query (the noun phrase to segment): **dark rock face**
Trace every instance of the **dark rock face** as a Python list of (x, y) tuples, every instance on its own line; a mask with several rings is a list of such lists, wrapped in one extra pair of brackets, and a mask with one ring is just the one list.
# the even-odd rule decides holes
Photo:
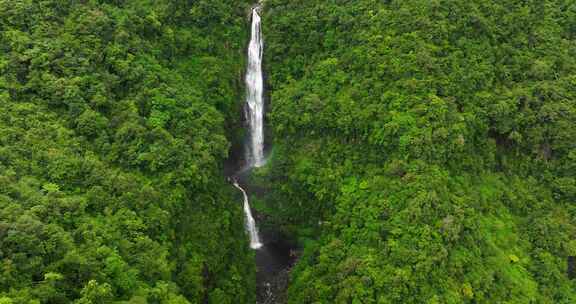
[[(296, 250), (296, 244), (293, 242), (275, 227), (271, 225), (264, 225), (268, 217), (264, 214), (253, 211), (259, 225), (260, 235), (260, 239), (263, 244), (262, 248), (256, 250), (257, 282), (257, 303), (264, 304), (275, 304), (286, 303), (286, 293), (288, 286), (290, 270), (295, 262), (297, 257)], [(265, 195), (267, 191), (265, 188), (256, 186), (250, 183), (250, 170), (240, 170), (230, 177), (230, 180), (236, 180), (246, 191), (252, 197), (254, 196), (259, 197)]]
[(279, 238), (268, 242), (264, 236), (264, 247), (256, 252), (256, 263), (258, 268), (257, 275), (257, 297), (258, 303), (265, 304), (275, 304), (286, 303), (286, 292), (288, 287), (290, 271), (292, 266), (295, 261), (295, 252), (291, 244)]

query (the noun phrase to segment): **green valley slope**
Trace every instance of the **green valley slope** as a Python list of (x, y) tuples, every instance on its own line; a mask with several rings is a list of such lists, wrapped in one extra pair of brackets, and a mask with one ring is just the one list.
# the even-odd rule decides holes
[(237, 194), (222, 177), (222, 163), (227, 156), (233, 134), (225, 131), (239, 126), (241, 80), (245, 41), (247, 37), (245, 15), (248, 1), (108, 1), (0, 0), (0, 303), (250, 303), (255, 301), (255, 265), (243, 228), (243, 217)]
[(266, 60), (271, 90), (271, 123), (276, 144), (267, 174), (276, 192), (268, 197), (269, 210), (274, 210), (276, 221), (305, 247), (292, 275), (289, 303), (576, 303), (576, 285), (567, 277), (567, 257), (576, 255), (576, 175), (576, 7), (572, 1), (439, 1), (417, 0), (403, 1), (267, 0), (265, 10)]

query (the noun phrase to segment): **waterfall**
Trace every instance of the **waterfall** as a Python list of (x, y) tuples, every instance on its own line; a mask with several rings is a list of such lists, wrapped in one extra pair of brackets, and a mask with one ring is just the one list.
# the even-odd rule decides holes
[(255, 221), (252, 215), (247, 194), (243, 188), (234, 180), (233, 185), (242, 192), (244, 200), (244, 209), (246, 220), (246, 230), (248, 231), (250, 239), (250, 247), (253, 249), (258, 249), (262, 247), (262, 243), (260, 241)]
[[(245, 170), (255, 167), (260, 167), (265, 164), (264, 155), (264, 101), (263, 94), (264, 86), (263, 81), (262, 66), (263, 44), (260, 25), (261, 19), (258, 12), (259, 7), (252, 8), (252, 15), (251, 38), (248, 49), (248, 64), (245, 78), (247, 91), (246, 96), (245, 114), (249, 123), (249, 142), (246, 146), (246, 154), (247, 166)], [(250, 238), (250, 247), (257, 250), (263, 246), (260, 241), (255, 221), (252, 215), (247, 193), (238, 183), (234, 178), (233, 185), (242, 192), (244, 199), (244, 209), (246, 220), (246, 229)]]
[(252, 8), (252, 15), (251, 38), (248, 49), (248, 63), (245, 81), (247, 90), (246, 95), (246, 104), (245, 109), (250, 131), (249, 142), (246, 151), (246, 157), (249, 167), (261, 167), (265, 163), (264, 154), (264, 83), (262, 69), (263, 43), (261, 29), (261, 19), (258, 12), (259, 7)]

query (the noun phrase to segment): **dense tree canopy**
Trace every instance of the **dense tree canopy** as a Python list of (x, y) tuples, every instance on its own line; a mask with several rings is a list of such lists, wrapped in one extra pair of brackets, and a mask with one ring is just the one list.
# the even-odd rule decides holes
[[(576, 303), (576, 283), (569, 278), (567, 261), (576, 254), (576, 4), (569, 0), (383, 0), (264, 0), (263, 20), (270, 103), (268, 121), (274, 141), (269, 163), (252, 177), (265, 189), (254, 203), (268, 221), (296, 240), (302, 249), (291, 273), (288, 303)], [(184, 304), (189, 303), (255, 303), (255, 257), (247, 245), (239, 194), (223, 178), (223, 165), (232, 144), (241, 141), (241, 107), (248, 10), (253, 1), (211, 0), (0, 0), (0, 304), (69, 303), (83, 304), (116, 303)]]
[(263, 174), (272, 179), (274, 193), (268, 196), (268, 211), (274, 213), (275, 221), (303, 243), (304, 251), (293, 273), (289, 295), (290, 303), (576, 303), (576, 285), (567, 276), (567, 257), (576, 255), (576, 130), (576, 3), (564, 0), (528, 1), (463, 1), (445, 0), (373, 1), (309, 0), (305, 1), (267, 0), (265, 10), (266, 61), (268, 65), (272, 110), (269, 116), (274, 135), (275, 145), (270, 166)]
[(245, 14), (249, 1), (213, 0), (188, 1), (126, 0), (109, 1), (0, 0), (0, 303), (239, 303), (254, 302), (254, 263), (243, 231), (242, 212), (236, 196), (222, 176), (222, 163), (228, 152), (230, 134), (225, 128), (238, 125), (244, 42), (247, 38)]

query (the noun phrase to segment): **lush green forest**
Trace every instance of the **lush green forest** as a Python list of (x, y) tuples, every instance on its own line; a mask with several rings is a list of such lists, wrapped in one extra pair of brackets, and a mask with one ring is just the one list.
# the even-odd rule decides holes
[(265, 52), (271, 98), (269, 125), (273, 128), (274, 146), (271, 162), (260, 174), (271, 181), (266, 210), (273, 213), (275, 222), (300, 241), (304, 249), (291, 275), (289, 303), (576, 303), (576, 285), (567, 276), (567, 257), (576, 255), (576, 2), (568, 0), (517, 1), (393, 0), (267, 0), (264, 19)]
[(0, 304), (65, 303), (250, 303), (255, 301), (254, 260), (243, 231), (243, 219), (238, 193), (227, 184), (222, 173), (223, 161), (227, 156), (234, 130), (239, 128), (245, 42), (248, 38), (245, 13), (250, 1), (214, 0), (182, 1), (156, 0), (98, 0), (76, 1), (46, 0), (0, 0)]
[[(572, 0), (264, 0), (263, 17), (269, 108), (267, 127), (273, 142), (269, 163), (252, 175), (260, 194), (254, 202), (263, 227), (274, 226), (298, 244), (297, 261), (291, 270), (287, 298), (288, 303), (576, 303), (576, 285), (568, 272), (568, 259), (576, 255), (576, 3)], [(249, 9), (254, 1), (210, 0), (0, 0), (0, 304), (117, 304), (256, 303), (255, 254), (249, 249), (239, 194), (224, 178), (224, 165), (232, 145), (241, 142), (246, 43), (249, 38)]]

